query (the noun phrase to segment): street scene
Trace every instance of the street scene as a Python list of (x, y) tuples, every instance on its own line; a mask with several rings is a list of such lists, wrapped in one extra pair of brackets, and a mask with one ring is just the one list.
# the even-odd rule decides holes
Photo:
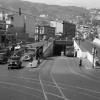
[(100, 3), (98, 0), (86, 1), (86, 2), (75, 0), (77, 1), (70, 1), (60, 0), (57, 2), (46, 0), (48, 1), (21, 0), (15, 1), (17, 0), (0, 0), (0, 100), (100, 100), (100, 6), (99, 8)]
[(5, 100), (13, 100), (11, 99), (18, 100), (41, 100), (78, 100), (76, 99), (82, 100), (86, 99), (87, 100), (99, 100), (100, 98), (100, 75), (100, 70), (88, 70), (83, 67), (80, 68), (79, 65), (79, 60), (76, 58), (57, 57), (51, 57), (53, 58), (49, 58), (42, 63), (37, 69), (30, 68), (26, 68), (19, 70), (7, 70), (7, 66), (0, 66), (0, 99)]

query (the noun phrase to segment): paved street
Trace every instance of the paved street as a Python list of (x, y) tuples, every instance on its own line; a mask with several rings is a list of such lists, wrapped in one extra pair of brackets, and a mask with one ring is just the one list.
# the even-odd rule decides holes
[(84, 66), (81, 68), (79, 68), (78, 63), (79, 65), (79, 60), (76, 58), (57, 57), (47, 58), (38, 68), (26, 68), (9, 70), (7, 69), (7, 65), (0, 65), (0, 100), (100, 100), (100, 70), (92, 69), (88, 70), (84, 68)]

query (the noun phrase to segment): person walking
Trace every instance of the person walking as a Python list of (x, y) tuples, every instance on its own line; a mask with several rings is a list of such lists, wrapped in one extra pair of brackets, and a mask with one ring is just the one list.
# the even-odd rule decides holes
[(82, 64), (82, 59), (80, 57), (79, 65), (81, 68)]

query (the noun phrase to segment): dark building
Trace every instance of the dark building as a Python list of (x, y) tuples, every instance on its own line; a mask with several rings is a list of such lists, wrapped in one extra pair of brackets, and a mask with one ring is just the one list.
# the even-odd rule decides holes
[(75, 24), (63, 21), (63, 31), (64, 37), (75, 37), (76, 25)]

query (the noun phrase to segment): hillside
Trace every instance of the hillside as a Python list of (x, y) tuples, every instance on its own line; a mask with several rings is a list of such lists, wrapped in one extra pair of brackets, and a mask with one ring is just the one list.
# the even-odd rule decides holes
[(59, 19), (66, 17), (70, 17), (78, 15), (82, 16), (83, 15), (87, 16), (89, 12), (88, 11), (87, 9), (79, 7), (71, 6), (61, 6), (53, 5), (49, 5), (38, 3), (33, 3), (25, 1), (17, 0), (0, 0), (0, 5), (1, 7), (16, 11), (18, 11), (18, 8), (22, 8), (22, 12), (34, 15), (35, 16), (39, 16), (41, 14), (45, 14), (51, 16), (49, 17), (57, 18), (61, 18)]

